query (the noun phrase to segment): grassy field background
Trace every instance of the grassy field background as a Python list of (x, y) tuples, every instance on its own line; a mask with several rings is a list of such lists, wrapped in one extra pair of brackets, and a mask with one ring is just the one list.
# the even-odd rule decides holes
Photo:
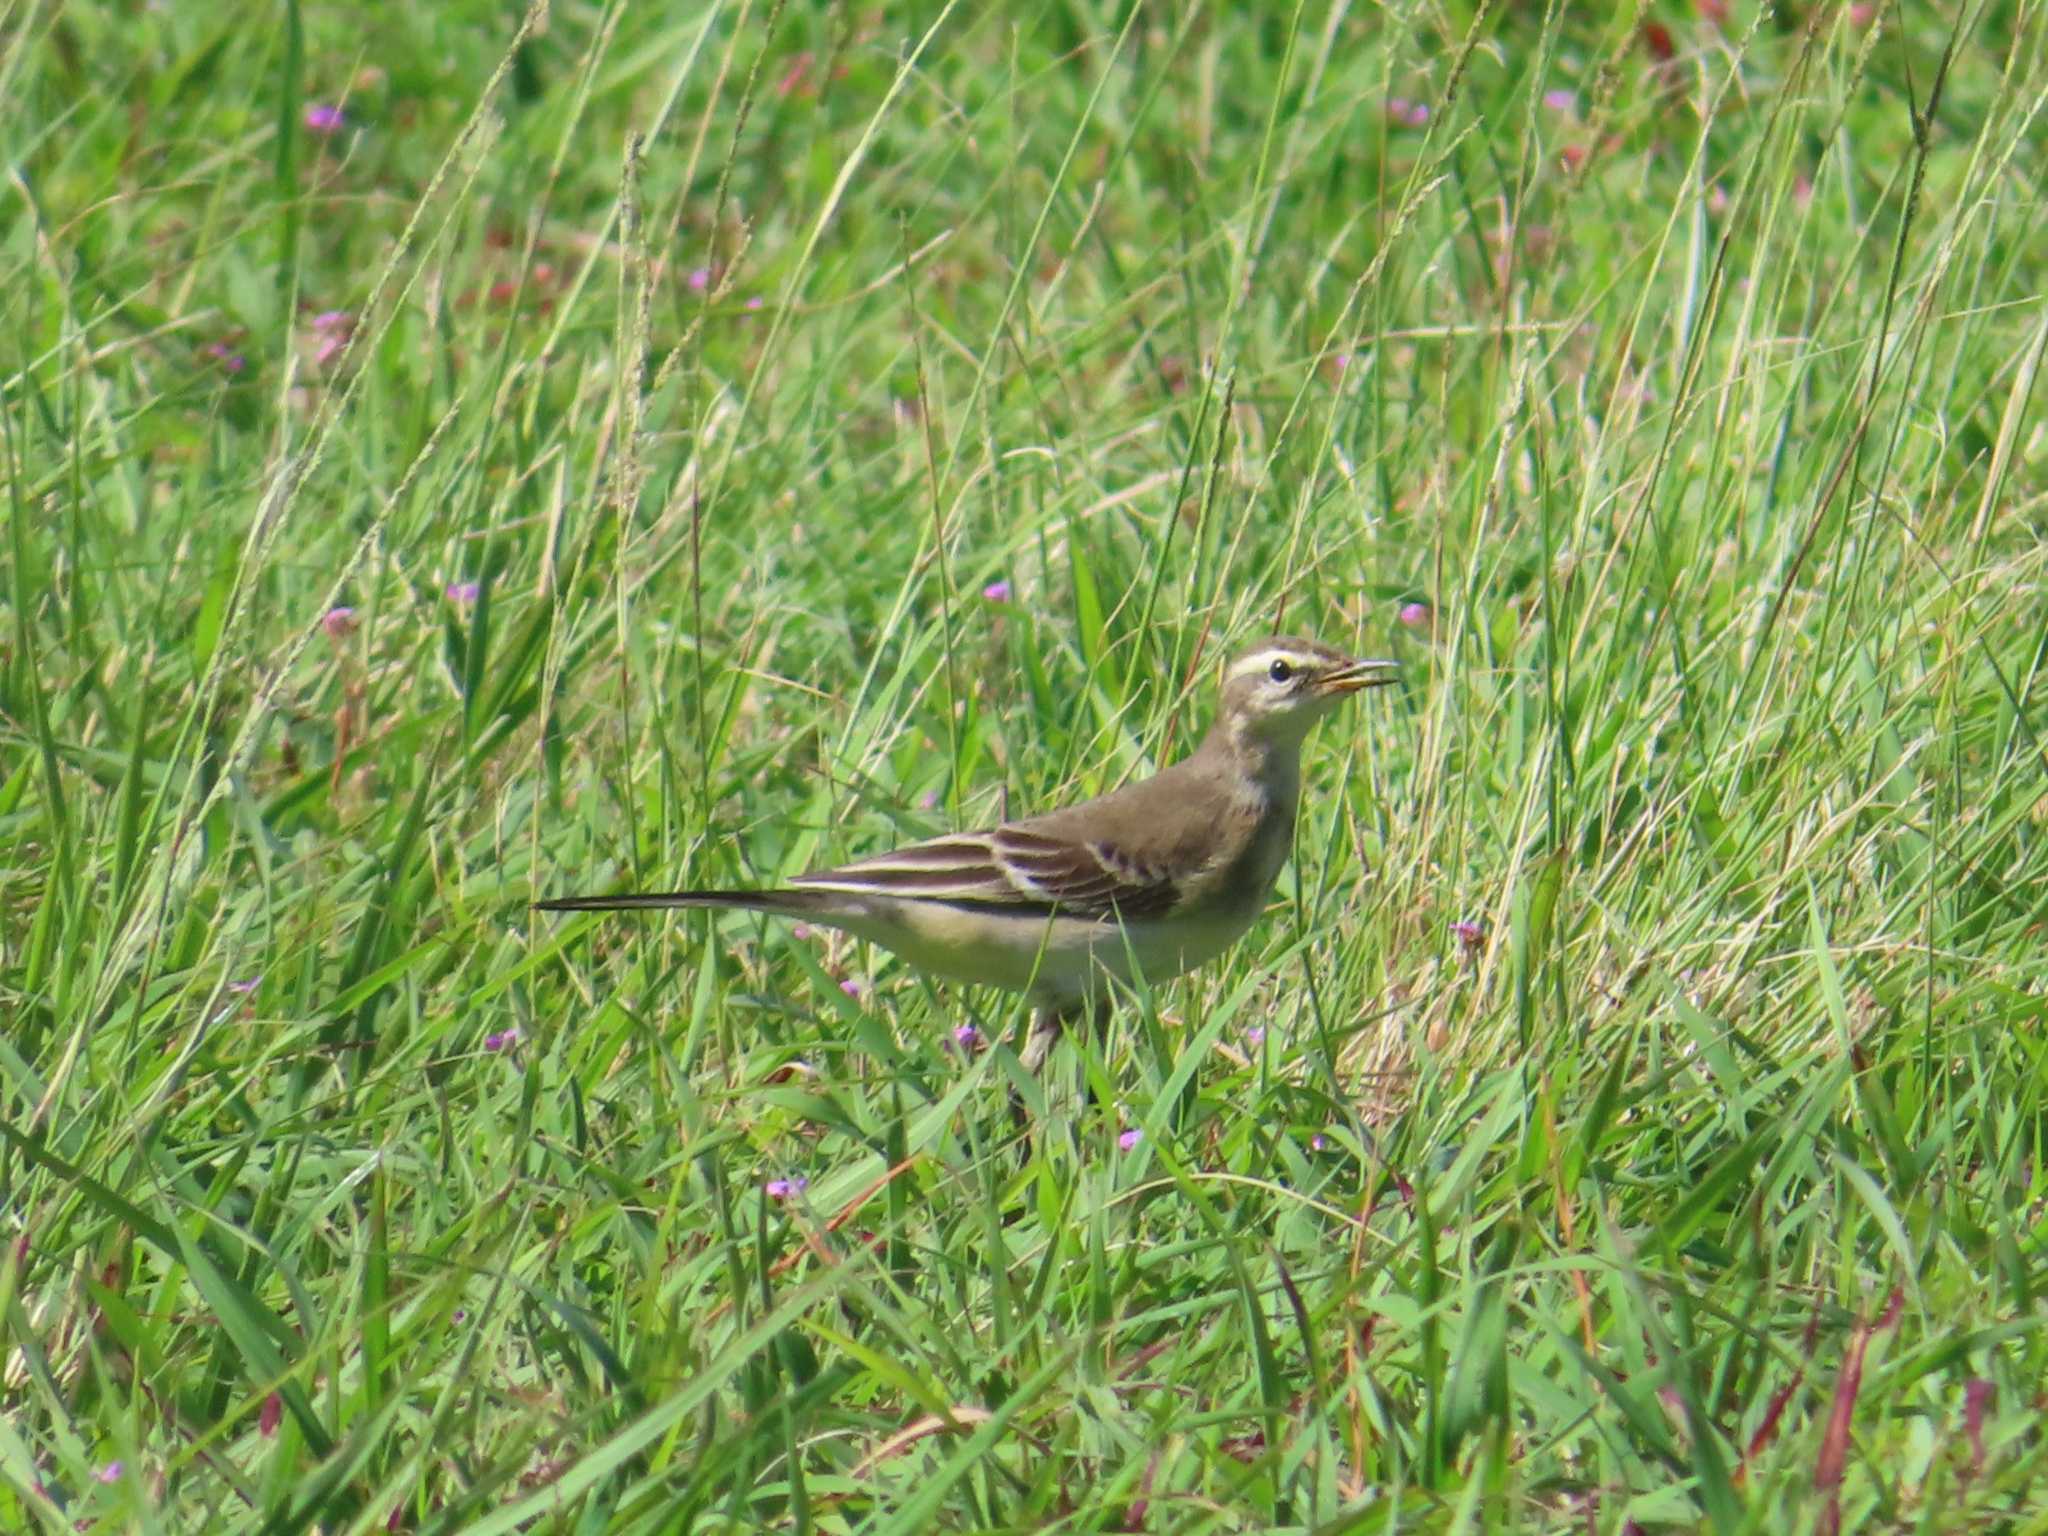
[[(0, 1530), (174, 1532), (2029, 1530), (2043, 1519), (2047, 693), (2048, 22), (2039, 4), (1215, 7), (714, 5), (158, 6), (24, 1), (0, 30), (0, 406), (7, 494), (0, 606)], [(1319, 729), (1295, 859), (1273, 911), (1223, 963), (1138, 996), (1022, 1085), (1010, 999), (925, 985), (881, 952), (755, 919), (536, 920), (538, 894), (753, 881), (1108, 788), (1190, 747), (1227, 649), (1278, 627), (1401, 659), (1405, 680)]]

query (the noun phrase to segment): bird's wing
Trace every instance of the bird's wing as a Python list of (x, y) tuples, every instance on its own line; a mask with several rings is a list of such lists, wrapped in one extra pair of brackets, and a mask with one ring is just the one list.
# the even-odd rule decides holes
[(1023, 911), (1084, 917), (1133, 919), (1159, 915), (1173, 906), (1179, 890), (1171, 876), (1105, 841), (1076, 839), (1044, 831), (1027, 824), (1011, 823), (983, 832), (943, 836), (838, 868), (797, 876), (789, 882), (793, 888), (880, 897), (986, 904)]

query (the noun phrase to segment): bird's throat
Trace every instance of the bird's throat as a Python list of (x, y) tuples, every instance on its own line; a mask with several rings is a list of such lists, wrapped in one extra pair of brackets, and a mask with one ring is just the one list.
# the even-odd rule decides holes
[(1275, 740), (1257, 730), (1250, 722), (1241, 720), (1219, 725), (1211, 740), (1214, 748), (1230, 755), (1242, 779), (1257, 785), (1268, 812), (1283, 814), (1290, 827), (1300, 796), (1300, 743), (1298, 739)]

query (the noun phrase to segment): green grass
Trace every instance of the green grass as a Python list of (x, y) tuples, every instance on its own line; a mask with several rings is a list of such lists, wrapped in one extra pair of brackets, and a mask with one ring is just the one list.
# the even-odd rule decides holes
[[(557, 6), (522, 33), (510, 7), (113, 6), (17, 4), (0, 34), (0, 473), (0, 1528), (7, 1531), (2026, 1530), (2048, 1519), (2041, 1430), (2048, 1119), (2048, 427), (2048, 18), (2020, 3), (1784, 11), (1537, 7)], [(1295, 861), (1273, 911), (1225, 962), (1137, 997), (1053, 1064), (1032, 1136), (1014, 1127), (1008, 1052), (954, 1050), (954, 1026), (1013, 1033), (1013, 1000), (923, 984), (884, 954), (762, 920), (537, 920), (536, 894), (760, 879), (1106, 788), (1189, 747), (1224, 649), (1279, 626), (1400, 658), (1406, 679), (1319, 730)]]

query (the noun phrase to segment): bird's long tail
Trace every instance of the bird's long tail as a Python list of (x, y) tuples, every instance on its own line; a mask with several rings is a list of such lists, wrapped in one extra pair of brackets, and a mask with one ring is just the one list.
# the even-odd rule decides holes
[(785, 889), (758, 890), (707, 890), (564, 897), (543, 900), (533, 903), (536, 910), (563, 912), (695, 908), (739, 909), (794, 916), (819, 915), (828, 904), (825, 894)]

